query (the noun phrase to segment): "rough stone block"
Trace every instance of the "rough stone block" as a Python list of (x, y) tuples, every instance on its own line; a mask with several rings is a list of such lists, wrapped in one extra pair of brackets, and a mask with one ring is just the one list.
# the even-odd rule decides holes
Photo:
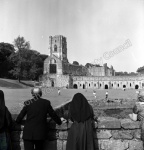
[(66, 147), (67, 141), (63, 141), (63, 150), (66, 150)]
[(68, 131), (59, 131), (59, 139), (64, 140), (66, 140), (68, 135)]
[(143, 150), (143, 142), (138, 140), (130, 140), (129, 143), (129, 150)]
[(120, 121), (118, 119), (110, 117), (102, 117), (98, 119), (98, 128), (102, 128), (113, 129), (120, 129), (121, 128), (120, 123)]
[(111, 131), (109, 130), (99, 130), (101, 131), (97, 131), (96, 134), (96, 138), (99, 139), (108, 139), (112, 137)]
[(133, 132), (130, 130), (113, 130), (112, 133), (112, 137), (115, 139), (128, 140), (133, 139)]
[(140, 129), (136, 129), (136, 131), (135, 129), (133, 135), (135, 139), (141, 139), (141, 130)]
[(136, 129), (140, 128), (140, 122), (136, 121), (132, 121), (131, 119), (121, 119), (121, 127), (125, 129)]
[(123, 142), (120, 140), (101, 140), (99, 141), (100, 147), (100, 149), (105, 150), (124, 150), (128, 149), (128, 142), (124, 141)]

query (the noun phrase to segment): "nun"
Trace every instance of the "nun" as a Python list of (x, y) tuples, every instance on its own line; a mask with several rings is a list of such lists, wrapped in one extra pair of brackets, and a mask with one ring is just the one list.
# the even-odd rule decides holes
[(0, 92), (0, 149), (5, 150), (11, 150), (11, 146), (10, 133), (11, 128), (13, 123), (11, 115), (8, 109), (5, 105), (4, 93), (1, 89)]
[(94, 136), (93, 127), (93, 116), (94, 118), (93, 110), (91, 106), (88, 102), (86, 98), (85, 98), (83, 94), (79, 93), (78, 93), (76, 94), (75, 94), (70, 104), (69, 109), (69, 117), (72, 121), (73, 123), (68, 133), (67, 143), (66, 148), (66, 150), (95, 150)]

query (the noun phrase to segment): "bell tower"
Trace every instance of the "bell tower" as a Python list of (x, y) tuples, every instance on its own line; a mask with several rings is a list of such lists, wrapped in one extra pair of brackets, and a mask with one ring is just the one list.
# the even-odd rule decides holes
[(65, 37), (61, 35), (59, 35), (52, 37), (51, 35), (49, 38), (50, 52), (50, 56), (54, 55), (60, 59), (62, 61), (67, 61), (67, 44), (66, 37)]

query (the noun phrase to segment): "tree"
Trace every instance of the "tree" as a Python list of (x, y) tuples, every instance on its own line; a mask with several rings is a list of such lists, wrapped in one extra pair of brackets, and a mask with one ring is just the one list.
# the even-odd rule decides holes
[(15, 39), (14, 40), (14, 45), (17, 50), (28, 49), (30, 49), (30, 45), (29, 41), (27, 41), (23, 38), (25, 37), (21, 37), (19, 36)]
[(22, 52), (26, 50), (29, 50), (30, 48), (30, 43), (23, 38), (25, 37), (22, 37), (18, 36), (15, 40), (14, 38), (14, 45), (17, 50), (18, 58), (19, 58), (17, 62), (16, 67), (14, 70), (15, 70), (15, 74), (12, 70), (12, 74), (13, 72), (16, 76), (17, 75), (19, 82), (20, 82), (22, 71), (22, 64), (24, 64), (23, 61), (24, 61), (22, 57)]
[(11, 66), (11, 62), (9, 60), (10, 55), (15, 52), (14, 46), (12, 44), (6, 43), (0, 43), (0, 73), (1, 71), (0, 77), (8, 77), (9, 76), (8, 72)]
[(137, 69), (137, 71), (138, 73), (143, 71), (144, 70), (144, 66), (140, 67)]
[(73, 61), (73, 65), (78, 65), (80, 64), (76, 61)]
[(88, 68), (94, 66), (90, 63), (86, 63), (85, 67)]
[[(43, 74), (43, 63), (46, 57), (49, 57), (46, 55), (42, 55), (38, 52), (34, 50), (30, 50), (22, 49), (21, 52), (21, 77), (22, 79), (26, 79), (30, 80), (28, 79), (36, 80), (40, 77), (39, 76)], [(20, 68), (18, 66), (18, 62), (17, 64), (19, 57), (19, 51), (16, 52), (16, 53), (11, 56), (11, 61), (14, 66), (12, 70), (11, 69), (10, 73), (17, 78), (19, 77)]]

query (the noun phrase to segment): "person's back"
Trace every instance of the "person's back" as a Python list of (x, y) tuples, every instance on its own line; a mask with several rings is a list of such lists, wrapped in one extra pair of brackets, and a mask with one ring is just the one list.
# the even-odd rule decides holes
[(76, 93), (78, 94), (75, 94), (70, 105), (69, 112), (69, 116), (73, 122), (73, 123), (68, 133), (67, 143), (66, 148), (66, 150), (94, 150), (95, 148), (93, 132), (92, 120), (93, 118), (93, 112), (92, 108), (88, 103), (86, 99), (81, 93)]
[(0, 90), (0, 150), (11, 150), (11, 146), (10, 142), (11, 144), (10, 139), (11, 141), (10, 136), (10, 131), (13, 125), (12, 117), (8, 109), (5, 105), (5, 103), (4, 94), (2, 90)]
[[(47, 100), (39, 97), (39, 96), (37, 97), (32, 98), (34, 99), (29, 100), (24, 103), (24, 106), (22, 110), (18, 116), (16, 120), (17, 123), (20, 123), (22, 119), (23, 119), (25, 115), (27, 115), (25, 124), (23, 132), (23, 136), (24, 142), (25, 150), (32, 150), (34, 149), (34, 145), (36, 146), (38, 150), (43, 150), (42, 144), (43, 145), (45, 138), (46, 140), (47, 128), (47, 115), (49, 114), (56, 123), (60, 125), (61, 124), (61, 120), (60, 119), (56, 114), (51, 105), (49, 100)], [(32, 147), (32, 149), (28, 148), (31, 147)]]

